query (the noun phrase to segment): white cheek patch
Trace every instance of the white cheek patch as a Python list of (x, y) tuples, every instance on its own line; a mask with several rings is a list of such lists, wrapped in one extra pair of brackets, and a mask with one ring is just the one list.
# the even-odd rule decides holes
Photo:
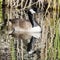
[(28, 10), (33, 14), (36, 13), (33, 9)]

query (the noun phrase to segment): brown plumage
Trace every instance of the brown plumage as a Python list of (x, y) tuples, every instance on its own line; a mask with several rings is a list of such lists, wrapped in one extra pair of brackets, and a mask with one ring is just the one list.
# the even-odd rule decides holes
[(19, 27), (23, 29), (27, 29), (32, 28), (32, 26), (30, 22), (25, 20), (26, 19), (17, 19), (13, 20), (10, 20), (11, 24), (11, 25), (14, 29), (14, 27)]

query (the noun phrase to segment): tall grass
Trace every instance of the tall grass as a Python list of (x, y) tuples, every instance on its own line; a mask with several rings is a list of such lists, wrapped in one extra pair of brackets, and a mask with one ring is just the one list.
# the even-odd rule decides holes
[(0, 0), (0, 24), (2, 21), (2, 0)]
[(15, 50), (14, 46), (14, 43), (13, 38), (10, 42), (10, 46), (11, 56), (11, 60), (16, 60)]
[[(60, 60), (60, 31), (59, 30), (60, 30), (59, 26), (60, 26), (60, 23), (59, 23), (60, 19), (58, 17), (56, 18), (56, 15), (57, 13), (56, 13), (56, 2), (57, 0), (53, 0), (53, 8), (54, 8), (54, 11), (53, 11), (53, 18), (49, 19), (49, 21), (47, 20), (47, 22), (45, 22), (46, 23), (46, 25), (49, 25), (50, 29), (52, 29), (53, 30), (54, 27), (55, 36), (54, 36), (54, 39), (52, 35), (53, 35), (53, 32), (50, 31), (49, 33), (51, 34), (51, 36), (49, 38), (46, 37), (47, 40), (49, 39), (50, 40), (48, 44), (49, 44), (49, 47), (47, 46), (47, 60)], [(10, 53), (11, 53), (11, 60), (16, 60), (16, 56), (15, 56), (15, 47), (14, 47), (14, 42), (13, 39), (12, 40), (10, 40)], [(0, 0), (0, 24), (2, 22), (2, 0)], [(60, 14), (60, 0), (58, 0), (58, 14)], [(22, 54), (22, 60), (25, 59), (23, 58), (23, 47), (22, 48), (23, 44), (21, 43), (22, 46), (21, 47), (21, 50), (22, 50), (21, 53)], [(51, 0), (49, 0), (49, 4)], [(48, 11), (48, 8), (46, 12)], [(49, 39), (51, 37), (51, 39)], [(26, 8), (26, 5), (25, 5)], [(48, 7), (49, 8), (50, 6)], [(47, 18), (49, 18), (47, 17)], [(47, 24), (47, 23), (49, 23)], [(23, 1), (23, 0), (22, 0)], [(22, 3), (21, 4), (22, 4)], [(23, 6), (22, 6), (23, 7)], [(54, 13), (55, 12), (55, 13)], [(50, 25), (49, 24), (50, 24)], [(47, 26), (48, 27), (48, 26)], [(48, 32), (47, 32), (48, 33)], [(44, 34), (43, 34), (44, 35)], [(46, 34), (45, 34), (46, 35)], [(45, 37), (45, 36), (44, 36)], [(45, 41), (45, 40), (44, 40)], [(40, 42), (39, 42), (40, 43)], [(45, 51), (44, 52), (45, 52)], [(45, 55), (44, 55), (45, 56)]]

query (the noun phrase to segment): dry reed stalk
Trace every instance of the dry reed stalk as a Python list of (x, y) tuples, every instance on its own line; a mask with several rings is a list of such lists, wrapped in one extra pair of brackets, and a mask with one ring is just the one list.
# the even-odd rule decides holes
[[(23, 8), (26, 8), (28, 1), (29, 0), (26, 0), (25, 4)], [(25, 11), (23, 11), (25, 16), (26, 16)]]
[(57, 4), (58, 4), (58, 17), (60, 13), (59, 14), (60, 9), (59, 11), (60, 7), (59, 0)]
[(59, 20), (59, 36), (60, 34), (60, 18)]
[[(36, 2), (27, 6), (26, 5), (28, 1), (29, 0), (27, 0), (24, 8), (21, 8), (20, 11), (24, 11), (26, 8), (29, 8), (33, 5), (38, 3), (39, 1)], [(18, 5), (18, 6), (22, 6), (23, 4), (23, 2), (24, 0)], [(32, 0), (29, 2), (31, 3)], [(17, 7), (17, 6), (15, 7), (16, 9)]]
[[(44, 58), (41, 58), (42, 60), (46, 60), (48, 56), (47, 56), (47, 49), (48, 49), (48, 46), (47, 46), (48, 44), (47, 40), (48, 40), (47, 36), (48, 36), (48, 27), (50, 24), (47, 24), (47, 23), (50, 23), (50, 21), (48, 21), (48, 18), (46, 17), (47, 20), (43, 21), (43, 23), (42, 23), (42, 29), (44, 30), (42, 31), (42, 42), (46, 45), (46, 48), (45, 47), (41, 50), (42, 51), (42, 54), (41, 57), (44, 56)], [(46, 53), (43, 55), (43, 53)], [(44, 50), (46, 51), (44, 52)], [(48, 22), (46, 23), (46, 22)], [(46, 44), (45, 43), (46, 43)]]
[(46, 17), (46, 13), (47, 13), (50, 6), (50, 4), (52, 0), (51, 0), (49, 1), (48, 2), (48, 6), (46, 10), (45, 15)]
[(53, 0), (53, 8), (56, 12), (56, 0)]
[(39, 3), (39, 9), (40, 7), (40, 1)]
[[(29, 8), (33, 5), (38, 3), (39, 1), (36, 2), (24, 8), (20, 9), (20, 12), (22, 10), (23, 11), (27, 8)], [(20, 5), (19, 4), (19, 6), (20, 6)]]
[[(21, 0), (21, 10), (23, 7), (23, 1), (25, 0)], [(23, 14), (22, 9), (21, 11), (21, 19), (23, 19), (22, 15), (23, 17)]]
[(16, 43), (17, 41), (17, 60), (21, 59), (21, 58), (18, 54), (20, 53), (19, 46), (19, 40), (17, 39)]
[(38, 21), (36, 22), (40, 23), (40, 12), (37, 17), (38, 19)]
[(17, 0), (16, 2), (17, 6), (16, 4), (15, 8), (19, 6), (19, 0)]
[(17, 43), (17, 60), (18, 60), (18, 40), (16, 41)]
[(27, 6), (31, 6), (32, 0), (30, 0), (29, 5)]
[(28, 0), (26, 0), (26, 2), (24, 7), (25, 9), (28, 2)]
[[(8, 16), (7, 18), (8, 22), (7, 20), (7, 26), (9, 26), (9, 22), (10, 17), (9, 10), (7, 16)], [(7, 28), (10, 29), (9, 27)]]
[(10, 18), (8, 19), (13, 19), (12, 12), (12, 7), (10, 10)]
[[(7, 1), (8, 7), (10, 3), (10, 0)], [(5, 2), (6, 4), (6, 0), (5, 0)]]
[(53, 56), (54, 52), (53, 54), (54, 50), (53, 52), (54, 47), (53, 49), (53, 44), (54, 32), (53, 30), (55, 29), (51, 28), (51, 40), (50, 45), (51, 43), (50, 48), (51, 46), (51, 51), (52, 55), (51, 53), (51, 59), (53, 59)]
[(23, 56), (23, 40), (21, 40), (21, 56), (22, 60), (24, 59)]
[(19, 0), (17, 0), (16, 4), (17, 2), (17, 6), (18, 6)]
[[(45, 31), (45, 30), (44, 26), (45, 27), (43, 23), (42, 29), (43, 28), (42, 31), (43, 29), (42, 35), (42, 39), (41, 39), (44, 44), (45, 44), (45, 33), (44, 35)], [(45, 47), (41, 48), (41, 60), (45, 60), (44, 53), (44, 48)], [(42, 56), (43, 56), (43, 57), (42, 58)]]
[(47, 25), (46, 32), (46, 43), (45, 54), (45, 60), (47, 60), (48, 56), (47, 54), (48, 52), (47, 53), (48, 47), (48, 36), (47, 38), (48, 34), (48, 27)]
[(17, 5), (16, 4), (15, 0), (12, 0), (13, 6)]
[[(12, 9), (12, 0), (8, 0), (10, 1), (10, 5)], [(9, 5), (8, 4), (8, 6), (9, 6)]]

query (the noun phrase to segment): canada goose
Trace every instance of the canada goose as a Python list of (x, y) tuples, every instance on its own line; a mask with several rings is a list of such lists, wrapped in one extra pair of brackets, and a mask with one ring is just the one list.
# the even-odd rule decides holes
[(33, 17), (33, 14), (35, 14), (37, 10), (37, 7), (36, 9), (32, 9), (32, 8), (28, 10), (27, 11), (26, 13), (28, 14), (29, 20), (32, 26), (32, 29), (30, 29), (30, 32), (41, 32), (41, 29), (39, 25)]
[(17, 32), (21, 32), (19, 31), (24, 32), (41, 32), (41, 27), (40, 26), (34, 27), (33, 28), (30, 22), (25, 20), (26, 19), (13, 19), (15, 20), (10, 20), (11, 29), (14, 29), (16, 33)]

